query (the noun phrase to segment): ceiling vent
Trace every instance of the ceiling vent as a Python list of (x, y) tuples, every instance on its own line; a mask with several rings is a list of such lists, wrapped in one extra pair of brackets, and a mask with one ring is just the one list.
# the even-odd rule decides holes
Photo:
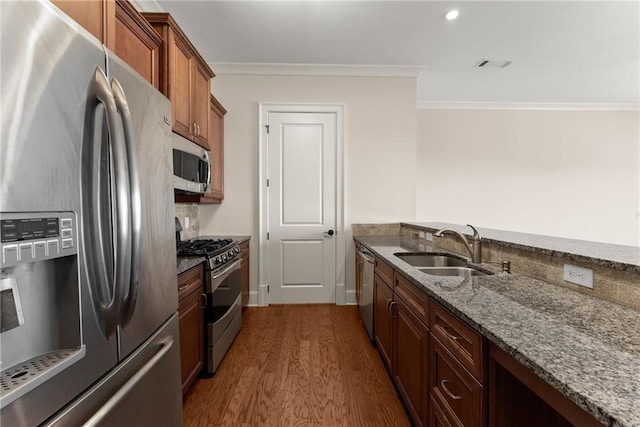
[(503, 60), (494, 60), (482, 59), (474, 65), (474, 68), (505, 68), (510, 65), (513, 61)]

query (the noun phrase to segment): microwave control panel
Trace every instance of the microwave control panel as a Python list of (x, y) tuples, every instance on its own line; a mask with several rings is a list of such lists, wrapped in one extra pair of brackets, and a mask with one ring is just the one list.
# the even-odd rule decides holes
[(45, 212), (23, 213), (3, 213), (0, 216), (1, 248), (1, 268), (34, 262), (77, 254), (77, 233), (76, 218), (74, 212)]

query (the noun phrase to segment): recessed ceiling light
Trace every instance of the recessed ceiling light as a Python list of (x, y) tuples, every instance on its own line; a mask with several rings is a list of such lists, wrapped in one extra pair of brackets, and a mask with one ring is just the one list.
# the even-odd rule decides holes
[(459, 15), (459, 11), (454, 9), (446, 13), (445, 18), (448, 20), (455, 20)]

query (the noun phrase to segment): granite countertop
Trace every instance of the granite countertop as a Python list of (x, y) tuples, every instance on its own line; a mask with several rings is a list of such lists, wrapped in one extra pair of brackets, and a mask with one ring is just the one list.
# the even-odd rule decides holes
[[(640, 247), (620, 245), (532, 234), (476, 227), (483, 239), (501, 246), (512, 247), (554, 256), (561, 256), (621, 270), (636, 272), (640, 273)], [(466, 234), (470, 234), (472, 230), (464, 225), (438, 222), (413, 222), (401, 224), (426, 230), (433, 231), (446, 227), (452, 227)]]
[[(197, 256), (195, 257), (178, 257), (177, 262), (177, 274), (180, 274), (206, 261), (206, 257)], [(207, 239), (223, 239), (228, 238), (232, 239), (237, 240), (239, 244), (247, 241), (251, 239), (251, 235), (228, 235), (220, 236), (216, 235), (214, 236), (200, 236), (196, 238), (188, 240)]]
[(635, 310), (520, 274), (502, 275), (496, 265), (484, 263), (478, 265), (496, 275), (469, 277), (444, 277), (425, 274), (395, 256), (396, 252), (428, 251), (445, 252), (420, 240), (395, 236), (355, 236), (354, 238), (387, 262), (427, 294), (440, 303), (567, 397), (607, 426), (640, 426), (640, 312)]

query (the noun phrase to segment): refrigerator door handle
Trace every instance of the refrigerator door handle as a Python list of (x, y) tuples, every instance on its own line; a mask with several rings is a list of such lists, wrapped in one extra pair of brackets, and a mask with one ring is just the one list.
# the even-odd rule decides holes
[(135, 149), (133, 123), (129, 106), (123, 89), (118, 80), (114, 78), (111, 84), (117, 108), (122, 118), (128, 164), (129, 190), (129, 200), (131, 208), (131, 214), (130, 218), (131, 224), (131, 252), (130, 257), (131, 261), (129, 287), (128, 292), (124, 293), (123, 298), (122, 318), (120, 322), (121, 326), (125, 327), (130, 321), (136, 305), (139, 276), (142, 214), (140, 184), (139, 174)]
[(174, 343), (173, 337), (167, 337), (160, 342), (160, 348), (156, 354), (138, 370), (101, 408), (83, 425), (88, 426), (99, 426), (102, 421), (127, 395), (155, 366), (171, 349)]
[[(116, 276), (113, 281), (112, 290), (109, 302), (99, 301), (98, 298), (94, 298), (94, 306), (99, 316), (102, 317), (102, 326), (105, 337), (110, 338), (115, 332), (119, 321), (123, 291), (122, 284)], [(112, 142), (118, 141), (120, 136), (115, 127), (118, 115), (113, 94), (109, 85), (108, 80), (102, 69), (97, 67), (95, 73), (95, 94), (97, 101), (104, 105), (106, 113), (108, 132)], [(102, 277), (109, 277), (106, 275), (107, 263), (102, 246), (98, 245), (100, 249), (98, 255), (98, 268), (103, 270)], [(100, 220), (93, 224), (96, 230), (92, 230), (94, 236), (104, 237), (104, 232)], [(93, 194), (98, 192), (98, 188), (92, 188)], [(98, 209), (97, 215), (101, 215), (101, 209)], [(90, 285), (95, 288), (95, 284), (90, 281)], [(94, 180), (94, 187), (97, 186), (97, 180)], [(122, 268), (119, 262), (117, 268)], [(95, 292), (96, 295), (100, 295), (100, 292)], [(96, 169), (95, 173), (100, 173)]]

